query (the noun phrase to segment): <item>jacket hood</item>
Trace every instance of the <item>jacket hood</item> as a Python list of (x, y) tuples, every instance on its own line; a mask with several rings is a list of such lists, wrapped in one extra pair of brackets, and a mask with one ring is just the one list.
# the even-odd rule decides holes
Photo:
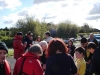
[(38, 59), (40, 58), (35, 54), (31, 52), (27, 52), (27, 53), (22, 54), (22, 57), (29, 57), (30, 59), (30, 57)]
[(21, 40), (23, 39), (19, 36), (17, 35), (16, 35), (15, 34), (14, 40), (18, 40), (16, 39)]

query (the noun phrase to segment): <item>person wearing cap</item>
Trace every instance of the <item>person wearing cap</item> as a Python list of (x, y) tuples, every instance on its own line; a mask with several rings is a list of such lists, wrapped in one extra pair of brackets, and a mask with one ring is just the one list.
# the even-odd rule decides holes
[(35, 44), (33, 45), (29, 48), (28, 52), (23, 54), (16, 62), (14, 68), (14, 70), (13, 75), (43, 75), (43, 70), (41, 66), (41, 64), (39, 60), (39, 55), (40, 57), (43, 53), (41, 46), (39, 44)]
[(0, 42), (0, 75), (11, 75), (11, 71), (10, 66), (7, 60), (6, 61), (6, 56), (8, 52), (8, 49), (5, 43), (4, 42)]
[(14, 58), (17, 60), (21, 55), (22, 54), (25, 52), (25, 48), (27, 44), (25, 42), (23, 45), (22, 40), (23, 33), (21, 32), (19, 32), (15, 35), (13, 43), (14, 53)]
[(26, 37), (22, 40), (25, 42), (27, 42), (27, 47), (26, 45), (25, 52), (30, 46), (31, 44), (32, 46), (33, 39), (32, 35), (34, 35), (30, 32), (32, 31), (28, 31)]
[(46, 38), (45, 40), (48, 44), (52, 39), (51, 34), (48, 30), (46, 33), (45, 31), (45, 38)]

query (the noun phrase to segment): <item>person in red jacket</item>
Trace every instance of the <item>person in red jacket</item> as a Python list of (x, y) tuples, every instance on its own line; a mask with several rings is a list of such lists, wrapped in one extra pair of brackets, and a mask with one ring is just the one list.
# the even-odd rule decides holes
[(42, 70), (41, 64), (39, 60), (39, 56), (41, 56), (43, 54), (41, 46), (39, 44), (35, 44), (33, 45), (29, 48), (28, 52), (27, 52), (23, 54), (22, 55), (20, 58), (19, 57), (15, 64), (14, 69), (13, 75), (43, 75), (43, 68)]
[(21, 32), (19, 32), (15, 35), (13, 43), (14, 53), (14, 58), (17, 60), (21, 55), (22, 54), (24, 53), (26, 45), (28, 44), (24, 43), (23, 45), (22, 41), (22, 37), (23, 33)]
[(6, 56), (8, 52), (8, 49), (5, 43), (4, 42), (0, 42), (0, 75), (11, 75), (11, 71), (10, 66), (7, 60), (6, 61)]

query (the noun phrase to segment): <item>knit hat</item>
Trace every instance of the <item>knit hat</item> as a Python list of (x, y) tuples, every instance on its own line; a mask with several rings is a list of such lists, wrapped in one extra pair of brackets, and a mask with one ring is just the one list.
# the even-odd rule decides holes
[(23, 33), (22, 32), (18, 32), (17, 35), (23, 35)]
[(8, 54), (8, 49), (5, 43), (4, 42), (0, 42), (0, 50), (6, 50)]
[(29, 48), (29, 52), (37, 53), (38, 51), (40, 57), (43, 53), (41, 46), (39, 44), (35, 44), (33, 45)]

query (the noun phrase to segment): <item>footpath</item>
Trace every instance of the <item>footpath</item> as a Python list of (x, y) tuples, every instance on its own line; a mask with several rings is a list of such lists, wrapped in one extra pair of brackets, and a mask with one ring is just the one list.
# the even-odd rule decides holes
[(11, 56), (12, 57), (7, 57), (8, 62), (9, 61), (12, 73), (13, 73), (13, 71), (16, 60)]

